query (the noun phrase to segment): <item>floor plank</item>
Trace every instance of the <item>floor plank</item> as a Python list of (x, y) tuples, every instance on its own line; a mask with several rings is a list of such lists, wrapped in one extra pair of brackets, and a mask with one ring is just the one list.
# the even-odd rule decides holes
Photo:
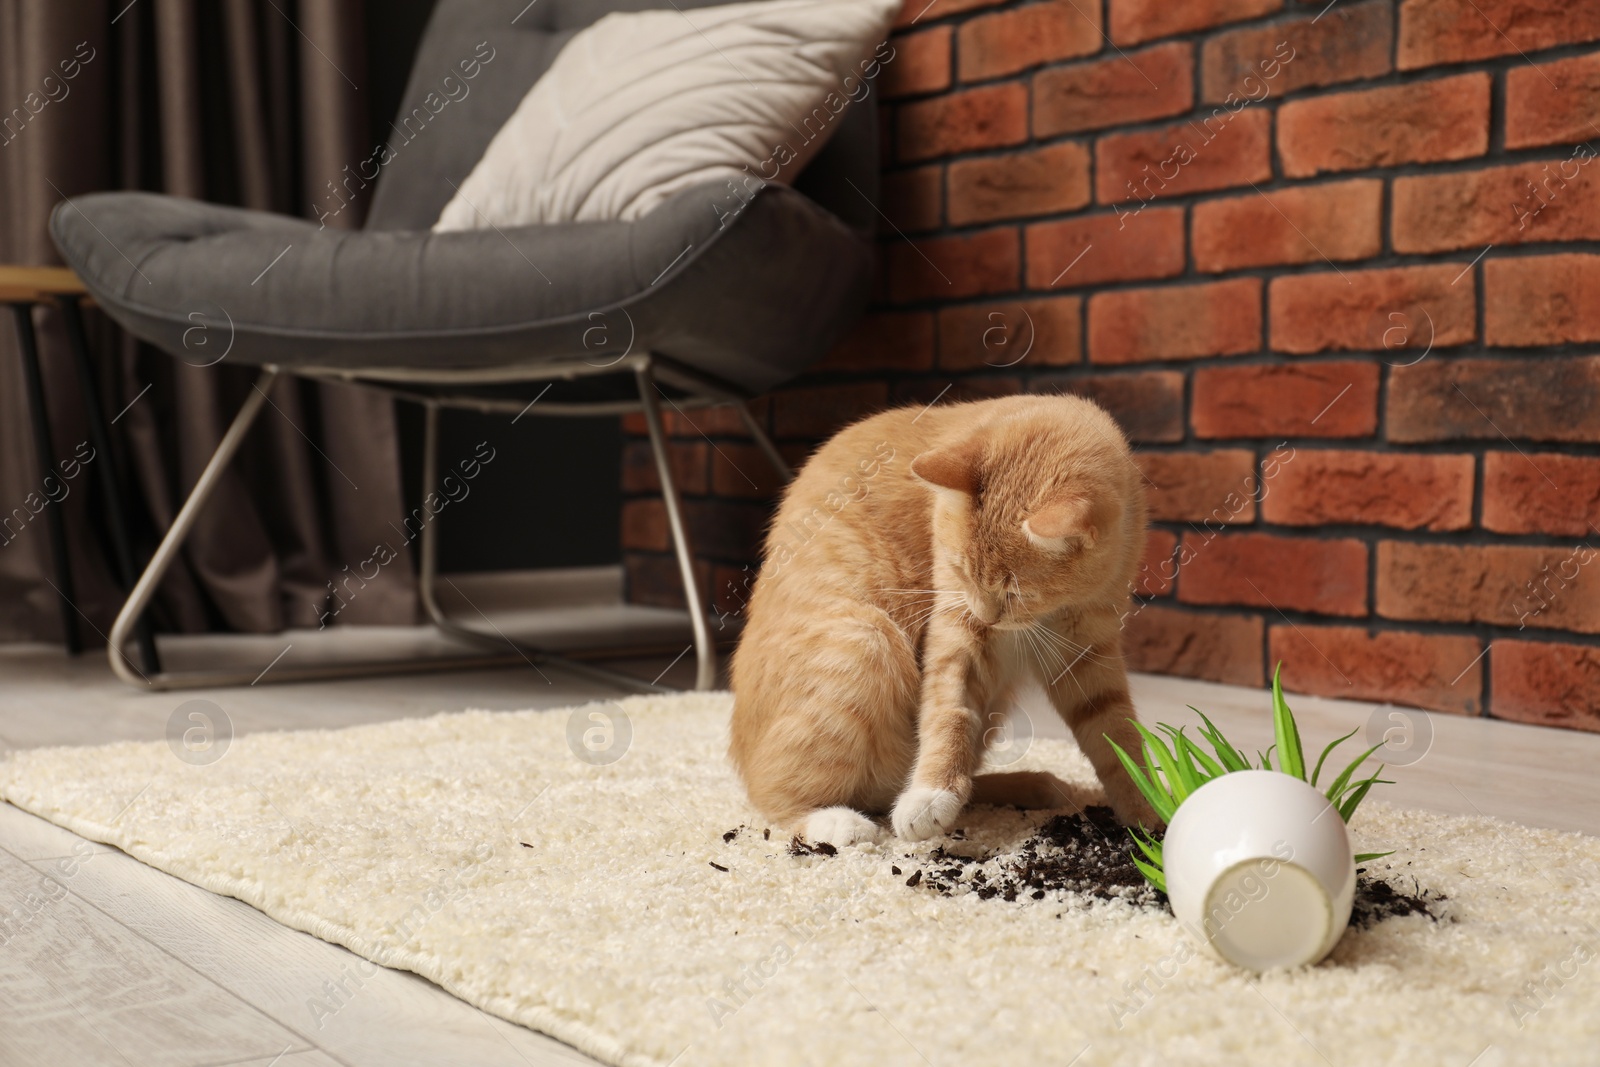
[[(521, 1067), (594, 1062), (559, 1042), (485, 1015), (414, 974), (379, 967), (337, 946), (283, 926), (240, 901), (210, 893), (147, 866), (113, 848), (76, 863), (69, 883), (71, 891), (231, 994), (351, 1067), (459, 1062), (494, 1067)], [(37, 860), (33, 866), (42, 872), (56, 871), (59, 860)]]
[(41, 870), (0, 849), (0, 899), (7, 903), (0, 956), (0, 1063), (57, 1067), (63, 1064), (123, 1063), (164, 1067), (185, 1067), (310, 1049), (314, 1044), (267, 1017), (264, 1013), (188, 967), (145, 938), (85, 903), (68, 885), (82, 874), (64, 876), (45, 860)]

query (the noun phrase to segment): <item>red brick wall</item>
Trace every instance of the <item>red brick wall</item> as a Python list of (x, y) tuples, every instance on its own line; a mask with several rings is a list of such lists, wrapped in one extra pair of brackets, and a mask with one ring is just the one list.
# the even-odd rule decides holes
[[(1140, 609), (1129, 624), (1129, 658), (1136, 668), (1257, 686), (1280, 658), (1295, 690), (1600, 730), (1600, 508), (1600, 165), (1600, 4), (1544, 0), (1075, 0), (910, 0), (880, 87), (885, 136), (883, 268), (872, 315), (821, 367), (760, 405), (760, 417), (796, 459), (846, 421), (886, 405), (1064, 389), (1096, 398), (1117, 417), (1140, 450), (1155, 519)], [(674, 419), (703, 582), (723, 611), (735, 611), (774, 487), (760, 455), (725, 411)], [(645, 444), (628, 451), (625, 547), (633, 597), (671, 603), (676, 582)]]

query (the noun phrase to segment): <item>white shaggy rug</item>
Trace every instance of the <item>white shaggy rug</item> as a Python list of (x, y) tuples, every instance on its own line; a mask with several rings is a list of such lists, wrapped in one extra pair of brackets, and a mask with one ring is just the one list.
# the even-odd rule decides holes
[[(343, 730), (245, 735), (210, 766), (187, 765), (163, 742), (18, 752), (0, 767), (0, 794), (24, 809), (378, 962), (420, 973), (466, 1001), (618, 1064), (1140, 1064), (1409, 1065), (1596, 1064), (1600, 1054), (1600, 839), (1497, 822), (1365, 807), (1353, 828), (1360, 850), (1399, 849), (1368, 872), (1430, 899), (1434, 913), (1390, 917), (1348, 933), (1329, 961), (1308, 970), (1253, 978), (1201, 956), (1164, 907), (1052, 890), (986, 896), (972, 890), (977, 865), (949, 857), (1015, 853), (1047, 815), (977, 808), (963, 819), (964, 839), (797, 856), (752, 813), (723, 757), (730, 697), (713, 694), (637, 698), (563, 711), (453, 714)], [(1070, 743), (1037, 739), (1023, 762), (1087, 781), (1087, 766)]]

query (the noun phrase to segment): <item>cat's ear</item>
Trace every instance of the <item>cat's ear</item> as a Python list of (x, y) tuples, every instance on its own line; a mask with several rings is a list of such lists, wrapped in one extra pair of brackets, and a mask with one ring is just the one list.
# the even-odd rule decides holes
[(1120, 506), (1113, 500), (1107, 499), (1096, 503), (1082, 496), (1069, 496), (1049, 503), (1032, 514), (1023, 523), (1024, 533), (1032, 544), (1047, 551), (1063, 551), (1075, 540), (1087, 548), (1092, 548), (1120, 515)]
[(969, 495), (975, 495), (978, 487), (978, 449), (970, 443), (949, 448), (933, 450), (921, 453), (913, 459), (910, 468), (912, 474), (921, 480), (937, 488), (952, 490)]

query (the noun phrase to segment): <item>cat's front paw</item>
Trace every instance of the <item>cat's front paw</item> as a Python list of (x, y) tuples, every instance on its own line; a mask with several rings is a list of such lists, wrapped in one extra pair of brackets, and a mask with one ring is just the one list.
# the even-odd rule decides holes
[(860, 813), (847, 807), (830, 807), (811, 812), (803, 822), (801, 833), (805, 840), (812, 845), (826, 844), (838, 847), (846, 847), (854, 844), (876, 842), (880, 835), (880, 827)]
[(950, 790), (921, 787), (911, 787), (898, 799), (892, 815), (892, 826), (897, 836), (912, 841), (923, 840), (945, 832), (952, 828), (964, 805), (962, 798)]

